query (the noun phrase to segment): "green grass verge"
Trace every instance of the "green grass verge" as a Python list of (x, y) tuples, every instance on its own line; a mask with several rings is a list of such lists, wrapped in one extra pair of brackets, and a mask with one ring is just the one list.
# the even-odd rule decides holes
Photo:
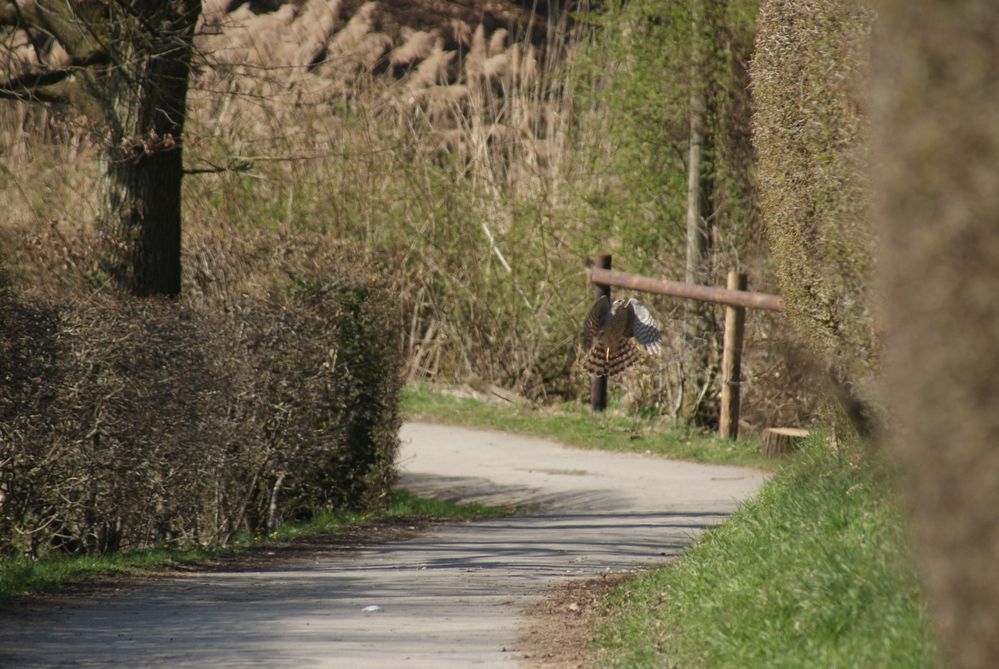
[(237, 555), (255, 548), (278, 545), (300, 539), (336, 533), (348, 527), (398, 520), (469, 520), (506, 515), (510, 510), (477, 504), (462, 504), (416, 497), (404, 490), (398, 489), (393, 492), (388, 505), (384, 508), (367, 511), (324, 513), (307, 522), (286, 524), (268, 537), (258, 539), (240, 538), (227, 548), (159, 549), (125, 552), (106, 555), (89, 555), (37, 560), (17, 559), (0, 559), (0, 601), (28, 593), (56, 591), (65, 586), (112, 575), (138, 574), (179, 565), (195, 565), (223, 557)]
[(415, 383), (404, 388), (402, 406), (404, 413), (409, 419), (492, 429), (548, 438), (570, 446), (632, 452), (650, 453), (687, 461), (720, 464), (744, 465), (772, 469), (776, 466), (773, 460), (765, 459), (759, 455), (759, 443), (755, 439), (732, 441), (694, 430), (668, 420), (631, 414), (613, 405), (602, 413), (595, 413), (580, 403), (569, 403), (548, 407), (537, 407), (527, 404), (486, 402), (468, 398), (459, 398), (436, 390), (427, 384)]
[(842, 454), (833, 454), (817, 439), (766, 484), (759, 497), (746, 504), (723, 525), (707, 533), (679, 562), (644, 574), (618, 588), (608, 598), (608, 616), (596, 641), (610, 667), (769, 667), (932, 667), (934, 654), (925, 611), (904, 544), (903, 523), (891, 492), (893, 482), (884, 467)]

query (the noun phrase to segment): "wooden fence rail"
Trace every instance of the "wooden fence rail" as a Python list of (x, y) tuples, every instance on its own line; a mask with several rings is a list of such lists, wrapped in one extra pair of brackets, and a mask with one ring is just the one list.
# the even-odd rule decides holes
[[(717, 303), (736, 307), (761, 309), (779, 312), (784, 310), (783, 300), (780, 296), (734, 289), (703, 286), (647, 277), (595, 267), (591, 267), (588, 271), (590, 282), (597, 285), (612, 287), (620, 287), (642, 292), (647, 292), (700, 301)], [(610, 256), (596, 256), (601, 258)]]
[[(722, 366), (722, 386), (719, 431), (721, 437), (735, 439), (738, 435), (742, 357), (745, 314), (747, 308), (783, 312), (784, 308), (781, 296), (747, 291), (747, 274), (731, 271), (725, 288), (702, 286), (630, 274), (611, 270), (611, 255), (603, 254), (594, 257), (592, 266), (588, 271), (589, 282), (594, 286), (594, 297), (609, 296), (612, 286), (676, 297), (726, 305), (726, 309)], [(591, 405), (594, 411), (604, 411), (607, 401), (607, 377), (594, 376), (591, 385)]]

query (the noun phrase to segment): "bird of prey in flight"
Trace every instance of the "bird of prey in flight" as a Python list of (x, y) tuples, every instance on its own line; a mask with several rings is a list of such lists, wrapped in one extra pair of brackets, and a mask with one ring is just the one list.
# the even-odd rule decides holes
[(585, 321), (582, 332), (585, 352), (581, 362), (585, 370), (597, 376), (610, 376), (620, 373), (636, 362), (643, 353), (654, 355), (661, 351), (659, 325), (647, 308), (634, 298), (616, 300), (612, 305), (607, 296), (602, 296), (595, 301)]

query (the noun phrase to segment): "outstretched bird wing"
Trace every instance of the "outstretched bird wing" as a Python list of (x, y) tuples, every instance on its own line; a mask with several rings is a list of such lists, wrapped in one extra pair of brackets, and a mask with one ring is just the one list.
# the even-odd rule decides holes
[(590, 349), (596, 339), (607, 323), (610, 315), (610, 303), (607, 296), (602, 296), (596, 300), (591, 309), (584, 322), (582, 334), (585, 349)]
[(631, 297), (626, 306), (628, 317), (628, 329), (625, 335), (633, 337), (641, 348), (648, 354), (658, 354), (661, 350), (660, 342), (661, 337), (658, 323), (645, 306)]

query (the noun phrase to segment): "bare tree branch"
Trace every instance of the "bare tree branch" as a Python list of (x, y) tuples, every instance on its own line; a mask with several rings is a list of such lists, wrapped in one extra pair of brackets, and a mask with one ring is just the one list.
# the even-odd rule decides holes
[(218, 174), (221, 173), (236, 173), (247, 172), (253, 168), (252, 162), (245, 160), (232, 160), (227, 165), (221, 166), (215, 165), (209, 162), (210, 167), (195, 167), (184, 169), (184, 175)]
[(5, 82), (0, 82), (0, 99), (12, 99), (53, 103), (64, 102), (71, 102), (70, 92), (66, 86), (56, 87), (56, 85), (64, 82), (70, 77), (88, 67), (106, 64), (107, 60), (105, 54), (95, 53), (90, 56), (88, 60), (71, 64), (65, 67), (49, 70), (34, 71), (25, 73)]

